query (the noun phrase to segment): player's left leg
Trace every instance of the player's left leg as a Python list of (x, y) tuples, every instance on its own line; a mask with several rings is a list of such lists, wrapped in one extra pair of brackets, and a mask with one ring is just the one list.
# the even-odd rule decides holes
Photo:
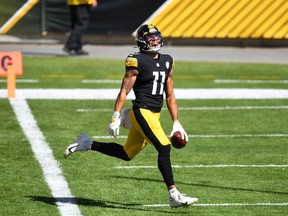
[(83, 133), (78, 137), (76, 141), (68, 146), (64, 153), (64, 157), (66, 157), (66, 158), (75, 152), (82, 151), (92, 150), (97, 151), (106, 155), (116, 157), (123, 160), (129, 161), (131, 160), (126, 153), (122, 145), (112, 142), (107, 143), (95, 141), (92, 141), (87, 135)]
[(64, 157), (66, 158), (72, 154), (73, 153), (79, 151), (86, 151), (90, 149), (91, 147), (92, 142), (90, 138), (84, 133), (83, 133), (73, 142), (75, 143), (70, 144), (67, 148), (64, 153)]
[(136, 129), (132, 127), (129, 132), (128, 137), (124, 146), (121, 145), (113, 142), (105, 142), (93, 141), (85, 134), (81, 134), (78, 138), (73, 144), (69, 145), (64, 153), (64, 157), (68, 157), (69, 156), (73, 153), (79, 151), (85, 151), (90, 150), (97, 151), (103, 154), (121, 159), (127, 161), (129, 161), (135, 157), (135, 155), (139, 153), (147, 144), (147, 143), (142, 136)]
[(115, 157), (126, 161), (129, 161), (135, 157), (135, 155), (139, 153), (146, 145), (147, 144), (142, 136), (138, 132), (135, 128), (132, 127), (129, 131), (128, 137), (124, 146), (121, 145), (113, 142), (106, 143), (95, 141), (92, 142), (91, 149), (92, 150), (100, 152), (109, 156)]
[[(177, 189), (174, 182), (173, 173), (170, 159), (170, 155), (171, 147), (170, 142), (164, 132), (159, 120), (160, 118), (160, 113), (152, 113), (151, 111), (143, 109), (133, 109), (133, 115), (142, 131), (145, 135), (145, 139), (149, 140), (155, 147), (158, 152), (158, 167), (160, 171), (168, 189), (170, 206), (174, 208), (191, 205), (198, 201), (199, 199), (186, 196), (180, 193)], [(131, 118), (132, 123), (134, 118)]]
[(171, 147), (170, 142), (165, 133), (159, 121), (160, 117), (160, 113), (154, 113), (147, 109), (137, 108), (133, 107), (132, 115), (130, 119), (133, 126), (144, 136), (146, 140), (154, 146), (158, 152), (158, 167), (167, 186), (174, 185), (174, 181), (170, 159), (170, 153)]

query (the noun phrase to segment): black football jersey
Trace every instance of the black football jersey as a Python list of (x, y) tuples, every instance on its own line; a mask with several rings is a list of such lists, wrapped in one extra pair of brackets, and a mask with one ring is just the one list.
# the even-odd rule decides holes
[(134, 92), (136, 97), (134, 101), (133, 100), (133, 105), (142, 108), (146, 108), (154, 112), (160, 112), (163, 104), (163, 93), (165, 92), (166, 82), (168, 78), (168, 75), (174, 66), (173, 58), (169, 55), (165, 54), (159, 54), (158, 59), (154, 59), (150, 56), (144, 53), (140, 52), (138, 53), (132, 54), (127, 57), (125, 62), (126, 68), (133, 68), (137, 69), (139, 73), (137, 76), (136, 81), (133, 87)]

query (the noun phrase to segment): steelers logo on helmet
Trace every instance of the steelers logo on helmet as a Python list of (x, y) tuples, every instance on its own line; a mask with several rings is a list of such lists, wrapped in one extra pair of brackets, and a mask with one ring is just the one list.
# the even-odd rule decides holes
[(141, 26), (140, 26), (137, 32), (136, 37), (135, 39), (138, 46), (141, 51), (146, 51), (156, 53), (160, 50), (163, 45), (162, 37), (161, 33), (157, 28), (157, 27), (151, 24), (145, 24)]

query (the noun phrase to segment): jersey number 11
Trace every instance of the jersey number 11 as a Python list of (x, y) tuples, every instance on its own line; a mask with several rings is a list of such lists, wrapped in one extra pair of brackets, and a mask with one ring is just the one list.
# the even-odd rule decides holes
[(152, 95), (157, 95), (158, 83), (160, 84), (160, 87), (158, 95), (163, 95), (164, 86), (165, 76), (165, 71), (154, 71), (153, 73), (154, 79), (153, 84)]

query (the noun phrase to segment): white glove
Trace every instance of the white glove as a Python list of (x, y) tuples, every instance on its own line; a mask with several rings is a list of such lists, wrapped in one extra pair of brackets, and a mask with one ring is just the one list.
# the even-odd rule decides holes
[(117, 111), (115, 111), (113, 115), (110, 123), (108, 127), (108, 129), (109, 133), (115, 137), (119, 135), (120, 127), (120, 113)]
[(176, 120), (175, 122), (174, 120), (173, 126), (172, 133), (171, 131), (170, 137), (172, 137), (175, 132), (179, 131), (181, 133), (182, 137), (183, 140), (185, 137), (186, 143), (188, 140), (188, 136), (187, 134), (178, 120)]

